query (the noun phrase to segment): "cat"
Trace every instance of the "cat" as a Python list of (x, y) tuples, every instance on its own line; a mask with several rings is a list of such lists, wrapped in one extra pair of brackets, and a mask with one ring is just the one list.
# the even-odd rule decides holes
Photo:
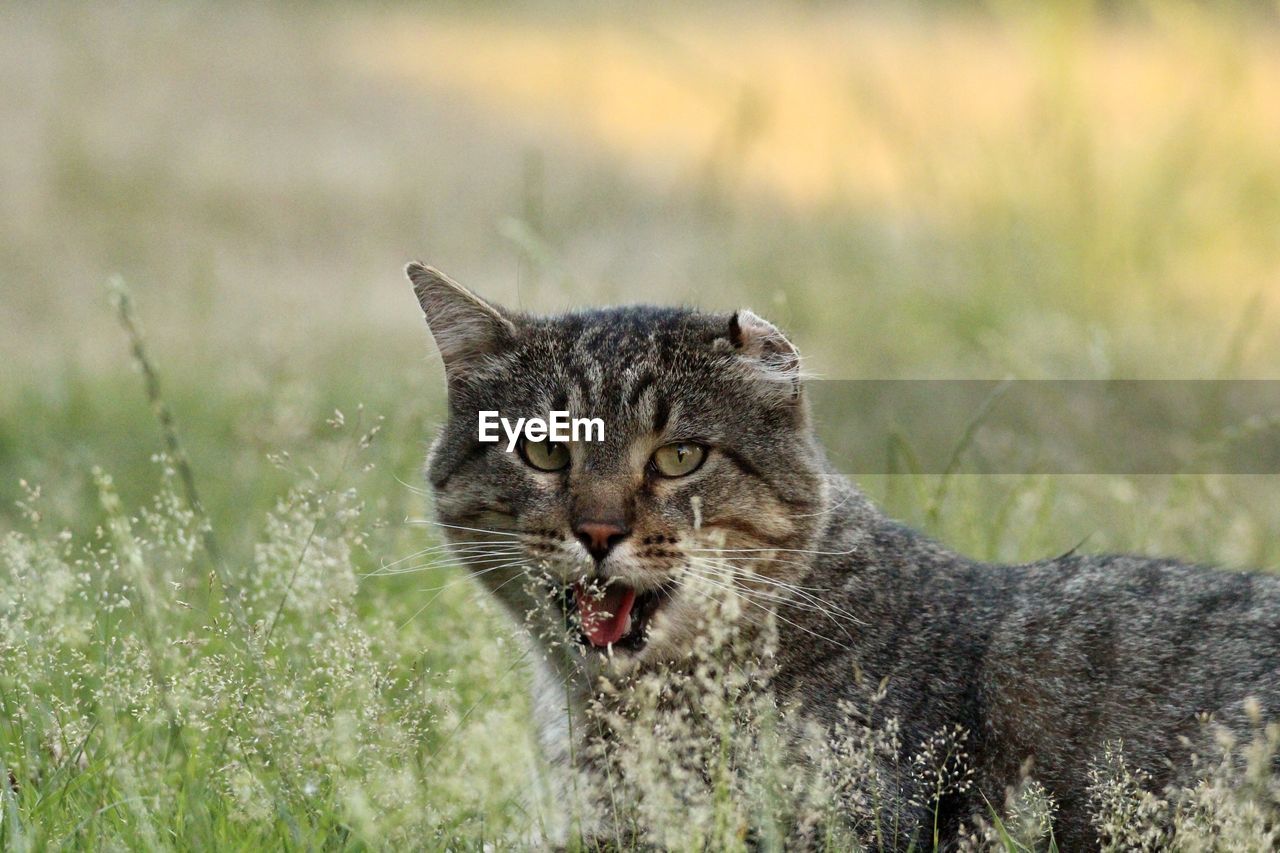
[[(777, 623), (767, 688), (808, 722), (831, 728), (852, 708), (875, 702), (877, 719), (896, 719), (904, 756), (941, 731), (964, 731), (970, 785), (930, 801), (901, 780), (909, 807), (888, 847), (926, 846), (935, 825), (943, 848), (1030, 773), (1055, 800), (1054, 835), (1062, 850), (1096, 848), (1100, 836), (1090, 817), (1088, 772), (1109, 744), (1122, 743), (1125, 759), (1160, 785), (1176, 781), (1202, 733), (1205, 713), (1230, 730), (1246, 732), (1252, 715), (1280, 712), (1280, 578), (1257, 573), (1214, 571), (1159, 558), (1075, 555), (1010, 567), (969, 559), (886, 517), (828, 464), (812, 430), (797, 350), (777, 327), (747, 309), (728, 315), (665, 307), (620, 307), (541, 317), (499, 308), (428, 267), (413, 263), (406, 268), (445, 366), (449, 417), (430, 452), (427, 470), (438, 519), (457, 553), (537, 645), (551, 646), (566, 624), (578, 639), (577, 654), (549, 654), (554, 669), (535, 675), (552, 762), (567, 762), (565, 710), (590, 705), (600, 673), (654, 671), (687, 657), (702, 623), (688, 588), (710, 556), (730, 567), (732, 582), (761, 591)], [(605, 420), (603, 441), (571, 444), (523, 442), (514, 453), (476, 440), (478, 410), (525, 418), (557, 410)]]

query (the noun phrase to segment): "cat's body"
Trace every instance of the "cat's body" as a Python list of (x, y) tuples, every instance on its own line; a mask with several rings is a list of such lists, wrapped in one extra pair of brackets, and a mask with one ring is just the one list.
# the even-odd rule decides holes
[[(844, 649), (814, 637), (825, 630), (821, 616), (803, 609), (788, 610), (780, 628), (779, 663), (773, 686), (785, 698), (795, 698), (815, 717), (831, 714), (841, 697), (865, 704), (867, 687), (846, 676), (856, 663), (876, 688), (881, 678), (889, 679), (878, 713), (899, 720), (908, 755), (932, 734), (957, 724), (966, 730), (974, 774), (971, 792), (944, 798), (941, 824), (950, 826), (1003, 801), (1004, 791), (1028, 773), (1047, 788), (1059, 805), (1055, 829), (1060, 849), (1073, 850), (1097, 844), (1087, 796), (1089, 773), (1108, 745), (1122, 741), (1125, 760), (1150, 774), (1156, 791), (1186, 774), (1191, 747), (1203, 748), (1203, 713), (1241, 733), (1249, 729), (1244, 703), (1253, 696), (1272, 717), (1280, 708), (1280, 579), (1271, 576), (1211, 571), (1166, 560), (1124, 556), (1069, 556), (1024, 566), (987, 565), (966, 559), (887, 519), (847, 486), (845, 512), (833, 516), (819, 548), (833, 554), (815, 557), (806, 585), (830, 590), (830, 601), (862, 622)], [(917, 818), (928, 823), (932, 816), (923, 809)]]
[[(960, 732), (972, 778), (938, 800), (913, 789), (909, 773), (900, 779), (906, 811), (878, 841), (892, 847), (952, 839), (962, 823), (1003, 803), (1006, 790), (1030, 773), (1057, 801), (1056, 833), (1063, 850), (1096, 845), (1087, 796), (1090, 768), (1108, 745), (1122, 740), (1125, 758), (1160, 783), (1175, 781), (1202, 733), (1204, 713), (1241, 732), (1247, 728), (1246, 700), (1253, 696), (1268, 717), (1280, 711), (1280, 579), (1255, 574), (1221, 573), (1149, 558), (1073, 556), (1015, 568), (971, 561), (884, 517), (852, 486), (829, 469), (810, 429), (794, 347), (771, 325), (745, 310), (731, 317), (671, 309), (618, 309), (539, 319), (497, 309), (427, 268), (411, 265), (409, 272), (447, 367), (451, 419), (433, 449), (429, 470), (439, 516), (460, 556), (544, 651), (554, 670), (540, 677), (540, 704), (553, 764), (584, 759), (593, 729), (567, 726), (565, 714), (598, 699), (599, 677), (678, 669), (695, 645), (705, 609), (695, 589), (731, 587), (771, 619), (777, 633), (766, 686), (803, 721), (831, 730), (846, 722), (850, 708), (869, 708), (870, 725), (896, 719), (905, 757), (942, 732)], [(558, 409), (606, 420), (605, 441), (569, 447), (536, 442), (513, 454), (476, 442), (476, 412), (481, 408), (523, 417)], [(566, 626), (580, 645), (562, 643)]]

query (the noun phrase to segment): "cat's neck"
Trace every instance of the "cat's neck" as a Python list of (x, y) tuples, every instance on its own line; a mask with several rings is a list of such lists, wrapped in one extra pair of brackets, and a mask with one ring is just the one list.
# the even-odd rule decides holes
[(807, 666), (822, 659), (892, 644), (894, 633), (912, 622), (914, 610), (938, 590), (959, 588), (958, 578), (978, 564), (919, 532), (889, 518), (853, 484), (838, 474), (828, 476), (829, 498), (826, 521), (810, 552), (808, 569), (791, 604), (780, 606), (778, 652), (784, 666)]

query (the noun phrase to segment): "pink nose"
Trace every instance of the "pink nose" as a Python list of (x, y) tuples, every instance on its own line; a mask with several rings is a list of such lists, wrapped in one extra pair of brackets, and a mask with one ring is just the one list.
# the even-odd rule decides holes
[(575, 526), (574, 533), (591, 555), (597, 562), (602, 561), (608, 554), (613, 547), (630, 533), (628, 529), (616, 523), (599, 521), (584, 521)]

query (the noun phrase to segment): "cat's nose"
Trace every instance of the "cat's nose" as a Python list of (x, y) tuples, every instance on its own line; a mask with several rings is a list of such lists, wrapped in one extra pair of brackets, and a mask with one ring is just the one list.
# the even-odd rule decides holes
[(586, 521), (578, 523), (574, 528), (575, 535), (597, 562), (603, 561), (614, 546), (630, 534), (630, 530), (614, 522), (600, 521)]

